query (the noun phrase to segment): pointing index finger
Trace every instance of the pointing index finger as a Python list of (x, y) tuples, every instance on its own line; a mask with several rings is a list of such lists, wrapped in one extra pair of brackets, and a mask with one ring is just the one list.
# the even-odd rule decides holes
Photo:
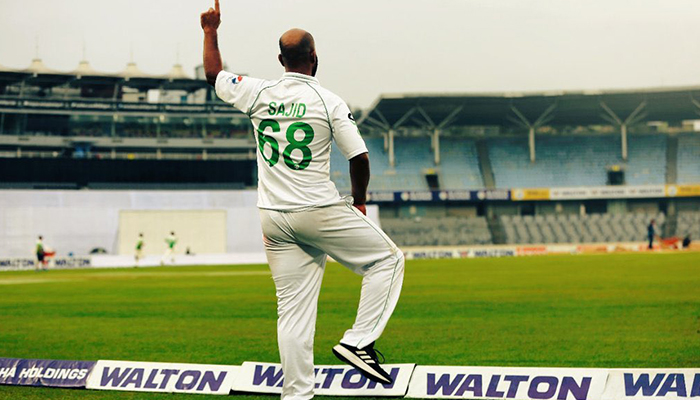
[(219, 0), (215, 0), (215, 11), (218, 13), (220, 13), (220, 5)]

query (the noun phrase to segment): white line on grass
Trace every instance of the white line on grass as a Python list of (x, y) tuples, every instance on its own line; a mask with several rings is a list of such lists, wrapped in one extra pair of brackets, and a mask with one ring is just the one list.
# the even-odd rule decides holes
[(212, 277), (235, 276), (269, 276), (271, 271), (258, 270), (260, 271), (223, 271), (201, 272), (193, 271), (171, 272), (143, 272), (139, 271), (129, 272), (100, 272), (84, 275), (63, 275), (59, 277), (48, 277), (46, 276), (34, 278), (12, 278), (0, 279), (0, 285), (19, 285), (23, 284), (56, 283), (82, 281), (100, 279), (119, 278), (136, 279), (141, 278), (184, 277), (201, 276)]

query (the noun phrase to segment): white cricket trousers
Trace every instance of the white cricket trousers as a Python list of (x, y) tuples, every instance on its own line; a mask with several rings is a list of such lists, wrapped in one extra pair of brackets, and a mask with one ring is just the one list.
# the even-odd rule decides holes
[(314, 397), (314, 368), (313, 347), (317, 310), (317, 303), (326, 261), (328, 255), (362, 277), (361, 295), (356, 320), (351, 329), (347, 330), (340, 342), (352, 346), (360, 348), (367, 346), (380, 337), (397, 303), (402, 286), (404, 271), (404, 258), (402, 253), (386, 234), (351, 204), (351, 197), (337, 204), (296, 212), (281, 212), (261, 209), (260, 213), (266, 254), (276, 288), (278, 303), (278, 343), (284, 376), (282, 400), (305, 400)]

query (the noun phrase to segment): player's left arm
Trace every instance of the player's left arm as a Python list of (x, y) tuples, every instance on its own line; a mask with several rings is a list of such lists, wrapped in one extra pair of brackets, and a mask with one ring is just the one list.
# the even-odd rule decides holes
[(203, 63), (206, 79), (210, 85), (215, 86), (218, 74), (223, 70), (223, 64), (218, 45), (218, 28), (221, 22), (220, 16), (221, 16), (219, 0), (215, 0), (215, 7), (201, 14), (201, 26), (204, 32), (204, 40)]

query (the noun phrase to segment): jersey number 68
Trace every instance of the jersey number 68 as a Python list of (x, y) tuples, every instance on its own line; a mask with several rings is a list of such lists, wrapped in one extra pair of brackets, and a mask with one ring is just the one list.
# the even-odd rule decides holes
[[(312, 141), (314, 137), (314, 133), (313, 129), (309, 124), (302, 122), (295, 122), (288, 127), (286, 131), (286, 138), (289, 143), (285, 148), (283, 152), (283, 156), (285, 163), (290, 169), (297, 170), (302, 170), (308, 167), (312, 159), (312, 153), (308, 146)], [(275, 138), (264, 133), (267, 128), (271, 128), (273, 133), (281, 132), (280, 125), (278, 121), (271, 119), (266, 119), (261, 121), (257, 129), (258, 135), (258, 146), (262, 157), (271, 168), (279, 161), (279, 143)], [(303, 153), (301, 162), (297, 163), (290, 157), (294, 150), (299, 150)], [(294, 136), (297, 130), (302, 130), (304, 133), (304, 138), (299, 142)], [(264, 152), (265, 143), (269, 144), (272, 150), (272, 154), (268, 158)]]

